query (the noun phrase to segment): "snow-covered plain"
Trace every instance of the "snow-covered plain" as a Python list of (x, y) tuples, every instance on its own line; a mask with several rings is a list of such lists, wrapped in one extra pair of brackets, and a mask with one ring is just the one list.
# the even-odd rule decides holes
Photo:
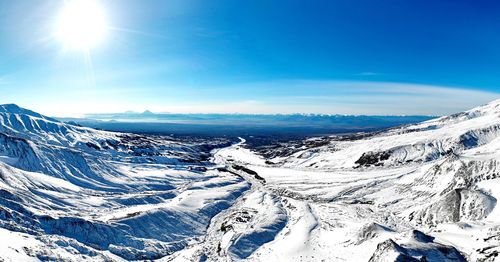
[(248, 148), (243, 138), (240, 143), (230, 145), (225, 141), (181, 141), (170, 138), (105, 132), (63, 123), (13, 105), (0, 105), (0, 258), (9, 261), (31, 260), (108, 261), (158, 259), (163, 261), (500, 261), (500, 208), (496, 205), (500, 194), (500, 100), (462, 113), (376, 133), (320, 138), (311, 138), (297, 148), (285, 143), (278, 147)]

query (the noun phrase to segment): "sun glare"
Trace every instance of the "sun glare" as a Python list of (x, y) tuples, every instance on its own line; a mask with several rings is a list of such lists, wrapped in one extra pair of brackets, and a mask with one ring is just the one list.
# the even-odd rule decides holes
[(57, 22), (56, 36), (65, 46), (74, 49), (80, 49), (87, 50), (95, 46), (102, 40), (106, 33), (107, 29), (107, 24), (104, 11), (97, 0), (68, 0), (65, 4), (60, 13)]

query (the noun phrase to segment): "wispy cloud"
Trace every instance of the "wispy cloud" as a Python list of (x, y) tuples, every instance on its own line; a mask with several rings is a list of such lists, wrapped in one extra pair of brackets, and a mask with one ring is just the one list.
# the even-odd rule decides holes
[(465, 88), (407, 83), (364, 81), (323, 81), (301, 80), (278, 80), (223, 86), (198, 88), (182, 87), (166, 87), (162, 90), (169, 90), (168, 96), (164, 96), (159, 93), (154, 93), (154, 98), (142, 93), (137, 93), (137, 99), (119, 99), (109, 100), (107, 96), (98, 96), (90, 95), (71, 102), (71, 105), (60, 105), (61, 101), (46, 102), (37, 105), (33, 103), (33, 109), (38, 110), (50, 115), (61, 116), (60, 108), (64, 108), (64, 114), (80, 115), (87, 113), (99, 113), (120, 112), (129, 110), (142, 111), (147, 109), (157, 112), (190, 113), (249, 113), (253, 114), (298, 113), (385, 115), (443, 115), (463, 111), (499, 98), (500, 93)]
[[(203, 110), (198, 112), (217, 112), (230, 113), (234, 112), (253, 113), (310, 113), (343, 114), (390, 115), (443, 115), (461, 111), (483, 104), (500, 97), (499, 93), (480, 90), (455, 87), (441, 86), (407, 83), (366, 81), (322, 81), (300, 80), (282, 80), (274, 81), (242, 84), (231, 88), (223, 87), (209, 90), (217, 95), (223, 92), (229, 97), (235, 97), (232, 102), (221, 102), (214, 105), (203, 103)], [(235, 103), (239, 97), (243, 101), (253, 101), (253, 103)], [(189, 109), (188, 105), (183, 107), (185, 111)]]
[(383, 74), (375, 72), (369, 71), (365, 71), (367, 72), (361, 72), (354, 75), (357, 76), (378, 76)]

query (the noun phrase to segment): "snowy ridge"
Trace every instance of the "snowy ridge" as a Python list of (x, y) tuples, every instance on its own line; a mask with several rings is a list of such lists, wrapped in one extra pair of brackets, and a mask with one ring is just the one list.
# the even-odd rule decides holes
[[(22, 251), (13, 249), (0, 255), (3, 259), (12, 259), (14, 252), (25, 259), (44, 260), (66, 260), (79, 261), (83, 259), (104, 260), (145, 259), (160, 258), (182, 248), (203, 235), (211, 218), (229, 206), (240, 195), (248, 189), (248, 184), (234, 175), (220, 174), (206, 160), (212, 148), (225, 145), (228, 141), (176, 141), (167, 137), (150, 137), (101, 131), (70, 125), (13, 105), (2, 105), (0, 112), (0, 227), (10, 230), (13, 238), (18, 234), (27, 234), (32, 241)], [(217, 191), (210, 190), (217, 187)]]
[(52, 118), (44, 116), (29, 110), (21, 108), (13, 104), (0, 105), (0, 132), (4, 134), (27, 139), (31, 141), (42, 141), (49, 144), (64, 146), (77, 146), (78, 143), (83, 143), (90, 142), (94, 140), (103, 140), (114, 137), (111, 133), (107, 132), (99, 131), (94, 130), (62, 123)]

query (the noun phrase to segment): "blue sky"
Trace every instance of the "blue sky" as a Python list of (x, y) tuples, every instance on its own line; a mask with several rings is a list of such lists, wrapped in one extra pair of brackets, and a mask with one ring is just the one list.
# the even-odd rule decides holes
[(425, 0), (413, 1), (390, 0), (378, 1), (344, 0), (272, 1), (257, 0), (249, 1), (219, 0), (210, 1), (178, 0), (103, 0), (98, 2), (106, 15), (109, 29), (102, 41), (87, 51), (66, 49), (54, 36), (56, 20), (64, 4), (63, 0), (0, 0), (0, 103), (13, 102), (50, 115), (63, 116), (89, 113), (147, 109), (160, 112), (287, 113), (392, 114), (445, 114), (463, 110), (500, 97), (500, 3), (496, 1)]

